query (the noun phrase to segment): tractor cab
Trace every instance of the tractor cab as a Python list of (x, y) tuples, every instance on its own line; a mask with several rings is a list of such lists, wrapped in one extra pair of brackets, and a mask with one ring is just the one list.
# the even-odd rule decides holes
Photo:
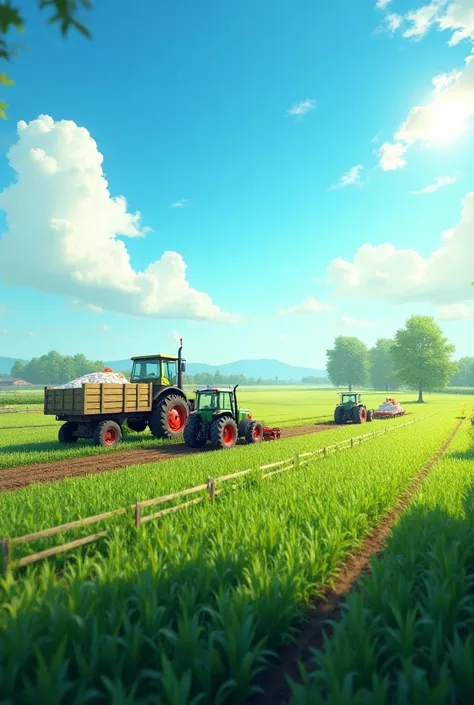
[(196, 391), (194, 410), (207, 420), (212, 416), (222, 414), (229, 414), (238, 423), (244, 419), (251, 419), (250, 411), (246, 409), (239, 409), (237, 400), (236, 389), (220, 387), (204, 388)]
[(349, 406), (361, 405), (361, 393), (350, 393), (341, 393), (340, 395), (341, 401), (341, 405), (346, 406), (351, 405)]
[(130, 381), (133, 383), (153, 383), (154, 387), (174, 387), (183, 390), (183, 374), (186, 369), (185, 361), (181, 357), (182, 343), (177, 356), (158, 354), (153, 355), (137, 356), (131, 358), (133, 363)]

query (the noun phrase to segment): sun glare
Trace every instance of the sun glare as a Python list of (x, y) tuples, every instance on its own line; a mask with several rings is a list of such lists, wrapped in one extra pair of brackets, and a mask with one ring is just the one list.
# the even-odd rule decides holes
[(466, 104), (461, 100), (453, 101), (444, 101), (440, 100), (433, 104), (430, 112), (429, 127), (429, 141), (435, 145), (443, 147), (449, 146), (459, 139), (466, 130), (471, 112)]

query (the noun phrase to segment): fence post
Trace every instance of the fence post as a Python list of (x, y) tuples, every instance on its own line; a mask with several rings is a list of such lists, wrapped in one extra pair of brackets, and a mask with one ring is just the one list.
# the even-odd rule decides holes
[(10, 538), (5, 538), (7, 539), (0, 540), (0, 573), (6, 573), (10, 563), (11, 557), (11, 547)]
[(215, 495), (216, 481), (212, 478), (208, 479), (207, 488), (210, 503), (214, 505), (215, 499)]
[(350, 439), (350, 447), (353, 448), (354, 448), (354, 439), (352, 436)]
[(300, 467), (300, 458), (299, 454), (296, 454), (294, 460), (294, 468), (297, 469)]
[(323, 450), (323, 456), (326, 457), (327, 457), (327, 447), (324, 447)]
[(138, 530), (139, 529), (141, 524), (141, 506), (139, 502), (137, 501), (135, 505), (135, 513), (134, 511), (135, 519), (135, 526)]

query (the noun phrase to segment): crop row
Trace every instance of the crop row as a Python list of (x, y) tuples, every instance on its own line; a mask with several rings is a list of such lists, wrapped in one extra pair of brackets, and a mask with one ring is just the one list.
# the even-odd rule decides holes
[[(159, 447), (168, 441), (156, 440), (148, 431), (139, 434), (127, 432), (123, 442), (113, 449), (104, 449), (93, 445), (92, 441), (80, 441), (72, 448), (59, 445), (57, 439), (59, 424), (52, 424), (46, 420), (55, 418), (31, 414), (27, 419), (24, 414), (0, 416), (0, 469), (45, 462), (50, 462), (88, 456), (99, 456), (104, 453)], [(249, 393), (250, 402), (252, 396), (264, 399), (258, 404), (248, 403), (247, 398), (242, 395), (243, 401), (253, 410), (256, 406), (255, 417), (272, 424), (277, 420), (279, 426), (292, 426), (307, 423), (311, 407), (314, 415), (310, 423), (332, 420), (335, 392), (283, 392), (278, 395), (274, 392), (272, 397), (264, 392)], [(447, 402), (434, 396), (428, 405), (422, 406), (411, 404), (406, 405), (409, 414), (424, 415), (443, 408), (455, 409), (459, 407), (459, 397), (446, 397)], [(350, 426), (337, 429), (340, 434), (349, 434), (353, 432)], [(379, 404), (380, 396), (368, 399), (374, 407)], [(11, 428), (13, 416), (19, 428)], [(360, 431), (354, 430), (356, 434)]]
[(343, 615), (324, 651), (315, 655), (313, 671), (304, 678), (304, 685), (294, 685), (291, 705), (313, 705), (319, 703), (422, 703), (472, 703), (474, 685), (474, 433), (466, 423), (446, 454), (431, 472), (410, 508), (398, 521), (381, 560), (374, 561), (371, 574), (361, 579), (356, 590), (347, 598)]
[[(455, 422), (451, 413), (445, 413), (343, 454), (338, 454), (300, 470), (290, 471), (269, 483), (253, 481), (212, 507), (205, 505), (168, 517), (166, 521), (147, 524), (137, 537), (132, 525), (118, 524), (110, 541), (78, 555), (74, 561), (60, 564), (60, 574), (56, 576), (55, 562), (30, 569), (21, 581), (10, 577), (2, 582), (0, 600), (0, 693), (20, 705), (39, 702), (80, 704), (101, 702), (181, 705), (202, 702), (243, 702), (248, 698), (256, 672), (263, 666), (267, 649), (273, 649), (291, 634), (308, 601), (330, 584), (345, 557), (357, 548), (448, 436)], [(224, 455), (216, 453), (208, 464), (218, 463)], [(118, 497), (110, 495), (113, 507)], [(4, 499), (15, 500), (16, 492)]]

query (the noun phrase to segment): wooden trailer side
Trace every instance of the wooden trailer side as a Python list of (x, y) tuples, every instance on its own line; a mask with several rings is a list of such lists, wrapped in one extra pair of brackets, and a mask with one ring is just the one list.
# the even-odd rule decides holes
[(151, 411), (153, 398), (153, 383), (105, 384), (85, 383), (80, 388), (64, 389), (45, 388), (44, 405), (44, 414), (51, 415), (83, 416), (88, 415), (108, 415), (128, 413), (145, 413)]

